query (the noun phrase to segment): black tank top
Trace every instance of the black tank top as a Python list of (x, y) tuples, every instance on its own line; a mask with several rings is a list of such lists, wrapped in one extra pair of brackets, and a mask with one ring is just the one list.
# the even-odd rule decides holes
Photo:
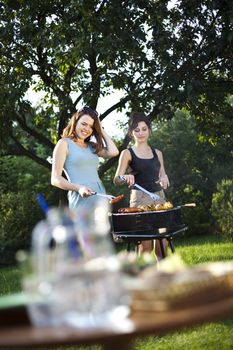
[(153, 192), (160, 191), (161, 187), (159, 183), (155, 182), (158, 181), (159, 177), (160, 163), (157, 154), (153, 148), (152, 150), (153, 154), (153, 158), (147, 159), (145, 159), (137, 157), (132, 148), (129, 148), (129, 149), (132, 159), (130, 163), (131, 172), (135, 177), (135, 183), (142, 186), (143, 187), (147, 190)]

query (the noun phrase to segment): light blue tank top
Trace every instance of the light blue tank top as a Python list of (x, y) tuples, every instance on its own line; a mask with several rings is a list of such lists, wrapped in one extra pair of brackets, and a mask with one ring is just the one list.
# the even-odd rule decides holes
[[(87, 148), (81, 148), (70, 139), (65, 137), (68, 147), (68, 154), (65, 162), (64, 167), (70, 182), (86, 186), (97, 192), (105, 193), (105, 189), (99, 177), (98, 172), (99, 158), (94, 152), (93, 146), (89, 143)], [(81, 197), (78, 192), (72, 191), (68, 191), (68, 197), (69, 205), (70, 209), (76, 209), (78, 205), (85, 201), (85, 203), (89, 202), (91, 206), (96, 199), (95, 196), (92, 196), (84, 198)]]

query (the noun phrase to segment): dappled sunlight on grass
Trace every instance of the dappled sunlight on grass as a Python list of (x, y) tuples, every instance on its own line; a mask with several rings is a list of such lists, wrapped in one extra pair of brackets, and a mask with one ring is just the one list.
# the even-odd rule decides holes
[(215, 349), (228, 350), (232, 349), (233, 339), (233, 320), (230, 320), (227, 322), (209, 323), (202, 326), (189, 328), (181, 331), (172, 333), (162, 337), (154, 337), (150, 336), (141, 340), (136, 340), (135, 345), (135, 350), (175, 350), (173, 349), (186, 350), (188, 349), (193, 350), (210, 350)]
[[(214, 238), (215, 237), (209, 236), (205, 237), (201, 237), (197, 236), (195, 245), (190, 243), (189, 238), (185, 239), (183, 236), (183, 241), (180, 245), (181, 240), (175, 241), (175, 245), (176, 251), (182, 258), (186, 264), (191, 265), (207, 262), (233, 260), (233, 244), (224, 240), (217, 239), (217, 243)], [(211, 237), (214, 240), (211, 244)], [(185, 245), (186, 240), (188, 245)]]

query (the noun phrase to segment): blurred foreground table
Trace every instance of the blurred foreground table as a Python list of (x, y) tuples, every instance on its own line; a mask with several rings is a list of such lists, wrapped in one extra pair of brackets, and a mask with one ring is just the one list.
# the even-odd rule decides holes
[(25, 305), (18, 306), (2, 309), (0, 311), (0, 348), (27, 348), (31, 349), (37, 347), (56, 348), (56, 346), (72, 346), (70, 345), (87, 346), (97, 344), (101, 345), (104, 349), (119, 349), (123, 350), (128, 349), (133, 349), (133, 340), (137, 337), (152, 335), (162, 335), (172, 331), (178, 330), (184, 327), (198, 325), (206, 322), (210, 322), (233, 317), (233, 294), (210, 302), (207, 301), (199, 306), (190, 302), (189, 306), (181, 306), (174, 309), (168, 309), (161, 311), (133, 311), (128, 319), (124, 322), (120, 322), (119, 327), (112, 329), (84, 329), (80, 330), (70, 327), (48, 328), (38, 328), (31, 325), (28, 318)]

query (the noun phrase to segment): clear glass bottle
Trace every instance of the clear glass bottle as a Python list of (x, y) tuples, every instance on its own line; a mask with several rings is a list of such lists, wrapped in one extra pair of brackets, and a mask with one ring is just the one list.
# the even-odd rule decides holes
[(24, 288), (30, 297), (29, 312), (33, 323), (40, 326), (66, 324), (81, 328), (86, 327), (106, 327), (116, 325), (125, 318), (129, 310), (128, 308), (129, 298), (123, 287), (122, 278), (119, 262), (116, 256), (110, 233), (109, 212), (109, 206), (107, 200), (97, 197), (93, 207), (82, 205), (73, 213), (66, 208), (49, 210), (46, 220), (39, 222), (34, 229), (32, 235), (32, 274), (24, 277)]

